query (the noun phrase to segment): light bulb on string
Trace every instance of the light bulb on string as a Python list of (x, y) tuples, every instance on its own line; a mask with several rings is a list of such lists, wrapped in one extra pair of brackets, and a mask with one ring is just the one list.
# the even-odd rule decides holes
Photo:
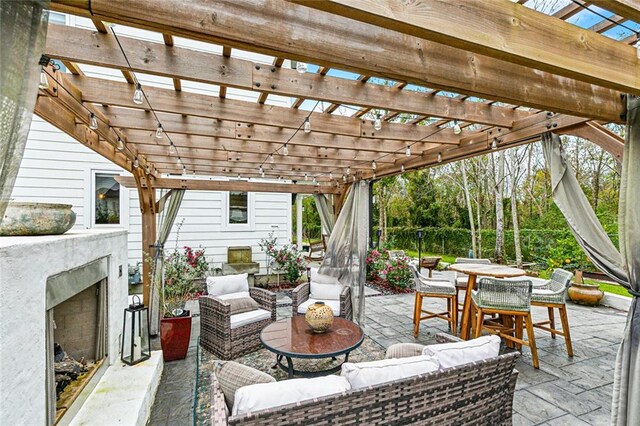
[(454, 120), (454, 124), (453, 129), (454, 134), (458, 135), (460, 134), (462, 130), (457, 120)]
[(187, 170), (185, 165), (183, 165), (182, 168), (182, 175), (185, 176), (187, 175)]
[(331, 171), (329, 173), (329, 179), (332, 180), (333, 180), (333, 175)]
[(313, 180), (313, 184), (317, 186), (318, 184), (318, 182), (316, 178), (314, 176)]
[(443, 159), (442, 156), (443, 155), (439, 152), (438, 151), (437, 162), (440, 163), (441, 163)]
[(381, 130), (382, 126), (381, 115), (378, 113), (376, 116), (374, 123), (374, 129), (378, 131)]
[(144, 96), (142, 91), (142, 87), (140, 83), (137, 83), (135, 91), (134, 90), (133, 101), (134, 103), (140, 105), (143, 103)]
[(89, 128), (93, 130), (99, 129), (98, 128), (98, 124), (97, 119), (94, 113), (92, 111), (89, 115)]
[(157, 129), (155, 135), (156, 139), (162, 139), (164, 131), (162, 125), (160, 124), (158, 124)]
[(176, 149), (172, 142), (171, 141), (169, 148), (169, 154), (174, 155), (176, 154)]
[(242, 179), (241, 178), (241, 174), (239, 173), (237, 177), (238, 180)]
[(375, 160), (373, 160), (372, 163), (372, 170), (376, 170), (377, 169), (377, 165)]
[(308, 181), (308, 175), (306, 172), (304, 175), (304, 180), (307, 181)]
[(274, 159), (274, 158), (273, 154), (270, 154), (269, 157), (270, 164), (271, 163), (273, 164), (275, 160)]
[(181, 158), (178, 156), (176, 159), (176, 162), (179, 166), (181, 163)]
[(41, 69), (40, 75), (39, 88), (45, 90), (49, 88), (50, 87), (44, 66)]
[(308, 117), (306, 117), (303, 128), (304, 128), (304, 133), (310, 133), (311, 131), (310, 118)]
[(134, 159), (133, 166), (134, 168), (138, 168), (139, 166), (139, 161), (137, 157)]
[(496, 148), (497, 150), (497, 138), (494, 138), (492, 141), (491, 145), (491, 149), (495, 150)]
[(412, 156), (411, 155), (411, 150), (410, 145), (407, 145), (407, 147), (405, 151), (405, 155), (408, 157)]
[(289, 144), (285, 143), (283, 149), (283, 155), (286, 156), (289, 154), (288, 145)]
[(264, 171), (262, 165), (260, 165), (259, 168), (259, 173), (263, 178), (264, 176)]
[(350, 167), (348, 166), (346, 170), (346, 174), (349, 175), (350, 173)]
[(401, 168), (401, 172), (404, 173), (405, 171), (405, 167), (402, 163)]
[(151, 173), (151, 169), (149, 164), (147, 164), (146, 169), (146, 173), (149, 174)]
[(343, 174), (342, 178), (343, 182), (346, 182), (347, 178), (347, 176)]
[(307, 64), (304, 62), (298, 61), (296, 64), (296, 69), (298, 73), (303, 74), (307, 72)]
[(117, 142), (117, 148), (119, 151), (123, 151), (125, 148), (125, 147), (124, 143), (120, 137), (118, 137)]

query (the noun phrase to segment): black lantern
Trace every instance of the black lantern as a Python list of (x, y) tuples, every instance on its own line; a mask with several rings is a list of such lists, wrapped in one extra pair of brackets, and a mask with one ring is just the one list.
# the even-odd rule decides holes
[(419, 229), (417, 230), (418, 248), (418, 271), (421, 272), (422, 262), (421, 254), (422, 246), (423, 229)]
[(123, 362), (129, 365), (133, 365), (150, 358), (149, 314), (148, 308), (143, 304), (138, 296), (133, 296), (133, 303), (128, 306), (124, 311), (121, 352), (121, 358)]
[(377, 237), (377, 249), (380, 250), (380, 240), (382, 232), (381, 229), (378, 229), (376, 233)]
[(307, 267), (306, 271), (308, 283), (312, 282), (311, 281), (311, 267)]

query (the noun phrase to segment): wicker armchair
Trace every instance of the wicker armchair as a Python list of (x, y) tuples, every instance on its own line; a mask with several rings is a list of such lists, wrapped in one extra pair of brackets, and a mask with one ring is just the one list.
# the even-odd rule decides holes
[[(455, 336), (457, 329), (457, 324), (458, 302), (456, 288), (453, 283), (448, 280), (438, 280), (427, 277), (419, 273), (414, 263), (410, 263), (409, 265), (414, 276), (416, 292), (414, 306), (414, 337), (417, 337), (419, 333), (420, 322), (425, 319), (436, 318), (444, 319), (449, 323), (450, 329)], [(422, 308), (424, 298), (444, 298), (447, 302), (447, 312), (434, 312), (426, 310)]]
[[(518, 372), (514, 369), (519, 353), (513, 352), (486, 360), (355, 390), (237, 416), (228, 416), (223, 395), (215, 375), (212, 375), (212, 389), (210, 415), (212, 424), (216, 426), (238, 425), (265, 426), (276, 425), (283, 426), (325, 424), (397, 425), (402, 424), (412, 424), (444, 426), (466, 424), (501, 425), (511, 425), (513, 400)], [(457, 340), (451, 335), (439, 334), (435, 337), (440, 344)]]
[[(569, 285), (570, 286), (573, 275), (571, 272), (558, 268), (553, 272), (549, 281), (545, 284), (534, 288), (531, 297), (531, 304), (534, 306), (546, 307), (548, 311), (548, 320), (539, 322), (533, 324), (534, 327), (551, 333), (551, 336), (554, 340), (557, 334), (564, 337), (568, 355), (572, 358), (573, 354), (566, 305), (566, 296)], [(562, 325), (562, 331), (555, 329), (555, 320), (554, 309), (558, 309)]]
[(260, 288), (252, 287), (248, 290), (251, 297), (259, 304), (261, 308), (272, 313), (269, 318), (249, 323), (235, 328), (231, 327), (230, 303), (215, 297), (207, 295), (199, 297), (200, 311), (200, 343), (202, 347), (224, 360), (234, 359), (261, 348), (260, 332), (265, 326), (276, 320), (276, 294)]
[[(522, 345), (530, 346), (534, 368), (539, 368), (539, 363), (530, 309), (531, 304), (532, 284), (530, 280), (503, 280), (491, 278), (481, 278), (478, 284), (478, 290), (471, 293), (471, 312), (473, 337), (479, 337), (483, 330), (499, 336), (507, 341), (509, 346), (515, 345), (519, 350)], [(502, 322), (492, 319), (485, 321), (485, 314), (496, 314), (501, 316)], [(523, 320), (527, 331), (527, 340), (523, 340)]]
[[(310, 282), (306, 282), (296, 287), (292, 292), (292, 316), (299, 315), (298, 309), (301, 304), (309, 300), (310, 294)], [(346, 319), (351, 320), (353, 319), (353, 312), (351, 296), (351, 287), (345, 286), (342, 291), (339, 298), (340, 314), (339, 316)]]

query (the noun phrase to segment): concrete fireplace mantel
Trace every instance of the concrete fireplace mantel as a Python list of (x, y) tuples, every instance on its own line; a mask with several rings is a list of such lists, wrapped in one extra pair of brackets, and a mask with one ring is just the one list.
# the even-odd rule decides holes
[(110, 365), (118, 361), (119, 339), (122, 328), (123, 311), (127, 303), (127, 231), (120, 229), (95, 229), (83, 231), (72, 231), (62, 235), (29, 237), (0, 237), (0, 409), (3, 424), (47, 424), (46, 327), (47, 322), (46, 307), (46, 291), (48, 278), (106, 257), (108, 275), (107, 336), (107, 360)]

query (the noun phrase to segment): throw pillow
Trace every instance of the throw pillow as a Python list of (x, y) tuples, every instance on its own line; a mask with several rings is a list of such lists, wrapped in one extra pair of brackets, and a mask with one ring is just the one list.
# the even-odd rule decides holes
[(341, 375), (347, 378), (350, 384), (352, 389), (358, 389), (409, 377), (427, 373), (439, 370), (439, 364), (436, 358), (429, 356), (420, 355), (406, 358), (401, 358), (387, 359), (369, 362), (355, 363), (343, 363), (342, 368)]
[(207, 291), (209, 295), (215, 296), (232, 293), (247, 291), (249, 291), (248, 274), (244, 272), (244, 274), (217, 276), (209, 276), (206, 281), (207, 285)]
[(310, 268), (310, 280), (322, 284), (340, 284), (337, 278), (333, 277), (334, 276), (320, 274), (318, 268)]
[(493, 336), (485, 336), (467, 341), (424, 346), (422, 354), (437, 358), (440, 364), (441, 369), (453, 367), (498, 356), (500, 347), (500, 336), (491, 335)]
[(275, 382), (274, 378), (266, 373), (260, 371), (256, 369), (231, 361), (221, 362), (223, 361), (217, 361), (214, 367), (214, 372), (225, 398), (225, 401), (230, 410), (234, 405), (235, 400), (234, 398), (236, 390), (243, 387), (260, 383), (268, 383)]
[(320, 283), (312, 280), (310, 284), (310, 298), (321, 300), (339, 300), (343, 287), (341, 283), (333, 284)]
[(236, 391), (232, 414), (234, 416), (289, 404), (317, 398), (328, 395), (341, 393), (350, 390), (349, 382), (343, 377), (332, 375), (310, 379), (304, 378), (285, 380), (280, 382), (255, 384), (241, 388)]
[(243, 313), (260, 309), (260, 305), (253, 299), (249, 297), (243, 297), (237, 298), (227, 299), (225, 302), (230, 304), (230, 313), (231, 315)]

